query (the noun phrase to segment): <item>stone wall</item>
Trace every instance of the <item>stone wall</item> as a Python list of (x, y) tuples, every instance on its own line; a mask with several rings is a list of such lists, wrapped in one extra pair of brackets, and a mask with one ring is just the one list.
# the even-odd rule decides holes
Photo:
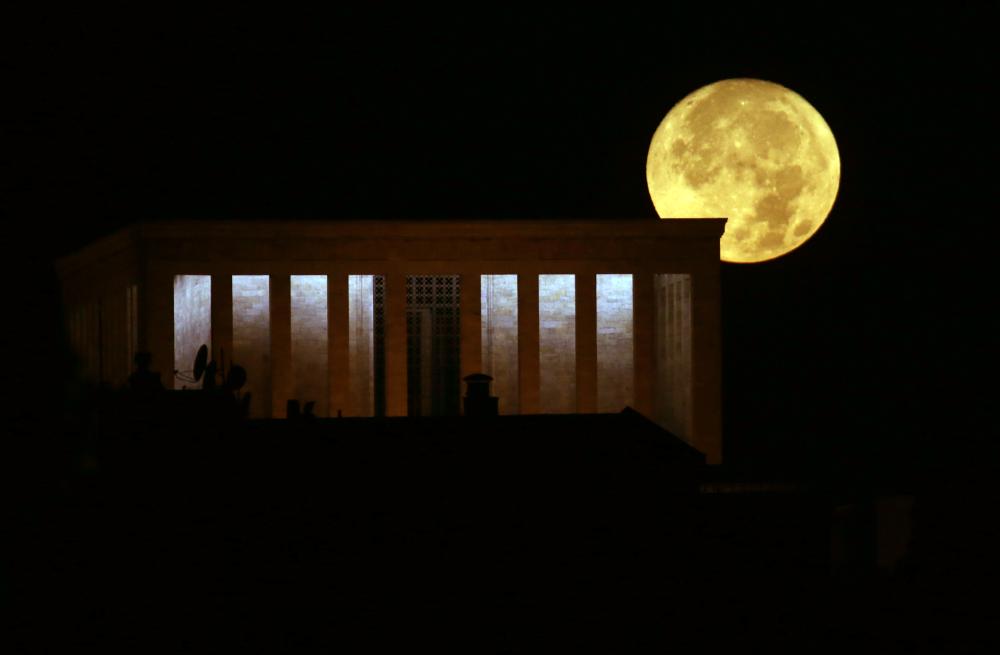
[(596, 349), (597, 371), (597, 412), (618, 412), (634, 403), (633, 330), (633, 287), (631, 274), (597, 274), (596, 279)]
[(517, 275), (482, 275), (480, 279), (482, 372), (493, 377), (492, 393), (499, 398), (499, 413), (504, 414), (519, 414), (518, 361), (518, 322)]
[(576, 411), (576, 392), (575, 275), (540, 275), (538, 283), (539, 293), (539, 349), (540, 413), (571, 413)]
[(173, 284), (174, 290), (173, 308), (174, 316), (174, 368), (176, 372), (174, 384), (175, 389), (202, 387), (202, 380), (192, 381), (194, 359), (200, 346), (206, 343), (211, 349), (211, 275), (175, 275)]
[(692, 434), (692, 347), (691, 276), (686, 274), (660, 274), (655, 276), (656, 312), (656, 337), (657, 377), (655, 389), (655, 419), (664, 427), (680, 437), (690, 441)]
[(269, 275), (234, 275), (232, 279), (233, 319), (233, 364), (243, 366), (247, 372), (247, 382), (242, 393), (251, 393), (250, 416), (256, 418), (269, 418), (271, 414), (271, 364), (270, 341), (270, 292)]
[(314, 415), (322, 417), (329, 416), (328, 403), (328, 322), (327, 275), (292, 275), (290, 279), (291, 308), (290, 315), (291, 327), (292, 397), (299, 400), (303, 410), (307, 402), (314, 401)]
[(350, 275), (348, 279), (348, 293), (349, 305), (348, 372), (350, 407), (349, 415), (358, 416), (374, 416), (374, 275)]

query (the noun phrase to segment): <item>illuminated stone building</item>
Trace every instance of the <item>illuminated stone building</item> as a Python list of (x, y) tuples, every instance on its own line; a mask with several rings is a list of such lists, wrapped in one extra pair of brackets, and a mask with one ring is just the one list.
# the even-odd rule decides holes
[(168, 388), (196, 387), (190, 374), (197, 349), (204, 343), (225, 367), (234, 362), (247, 368), (252, 417), (283, 417), (287, 400), (314, 401), (317, 416), (435, 415), (460, 413), (461, 377), (476, 371), (491, 374), (501, 414), (616, 412), (629, 405), (700, 449), (712, 464), (721, 459), (719, 249), (724, 219), (644, 220), (366, 221), (178, 221), (134, 225), (59, 261), (69, 335), (87, 379), (117, 387), (126, 381), (135, 351), (149, 351)]

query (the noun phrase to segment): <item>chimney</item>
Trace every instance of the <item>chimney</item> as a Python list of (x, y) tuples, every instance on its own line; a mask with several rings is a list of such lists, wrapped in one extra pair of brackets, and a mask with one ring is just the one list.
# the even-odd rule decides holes
[(464, 399), (464, 412), (465, 416), (481, 417), (498, 415), (498, 398), (490, 395), (490, 384), (494, 378), (486, 374), (480, 373), (473, 373), (463, 378), (467, 386), (466, 395)]

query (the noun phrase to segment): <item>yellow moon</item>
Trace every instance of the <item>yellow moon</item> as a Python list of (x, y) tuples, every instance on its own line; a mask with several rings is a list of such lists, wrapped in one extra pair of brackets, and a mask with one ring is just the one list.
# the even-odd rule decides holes
[(688, 95), (669, 111), (654, 133), (647, 156), (646, 177), (652, 201), (660, 218), (683, 217), (689, 218), (720, 217), (729, 218), (721, 242), (721, 258), (726, 262), (749, 263), (774, 259), (800, 246), (819, 229), (833, 206), (840, 180), (840, 158), (834, 135), (820, 114), (804, 98), (779, 84), (753, 79), (729, 79), (705, 86)]

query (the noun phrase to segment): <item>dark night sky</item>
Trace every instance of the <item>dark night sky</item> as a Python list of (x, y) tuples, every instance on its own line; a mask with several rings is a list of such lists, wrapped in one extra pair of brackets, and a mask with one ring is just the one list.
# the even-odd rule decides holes
[[(21, 339), (40, 345), (43, 366), (59, 369), (56, 309), (48, 261), (135, 220), (164, 218), (655, 217), (643, 176), (649, 137), (668, 108), (696, 87), (727, 77), (758, 77), (783, 84), (803, 95), (824, 115), (839, 142), (843, 174), (839, 197), (827, 224), (809, 243), (782, 259), (756, 266), (723, 265), (725, 426), (730, 451), (765, 458), (776, 452), (847, 450), (877, 459), (891, 448), (926, 455), (922, 440), (944, 427), (968, 435), (985, 415), (986, 308), (996, 302), (985, 290), (988, 215), (979, 199), (989, 187), (987, 94), (995, 84), (992, 46), (979, 35), (985, 12), (861, 14), (827, 3), (806, 16), (772, 9), (625, 11), (607, 14), (551, 11), (404, 15), (389, 7), (334, 15), (264, 16), (251, 23), (234, 14), (39, 17), (24, 29), (4, 62), (9, 94), (3, 122), (6, 161), (0, 180), (6, 227), (23, 232), (26, 240), (5, 239), (7, 262), (26, 282), (13, 292), (22, 309), (52, 329), (8, 325), (7, 347), (22, 353)], [(31, 374), (12, 368), (4, 374), (22, 386)]]

